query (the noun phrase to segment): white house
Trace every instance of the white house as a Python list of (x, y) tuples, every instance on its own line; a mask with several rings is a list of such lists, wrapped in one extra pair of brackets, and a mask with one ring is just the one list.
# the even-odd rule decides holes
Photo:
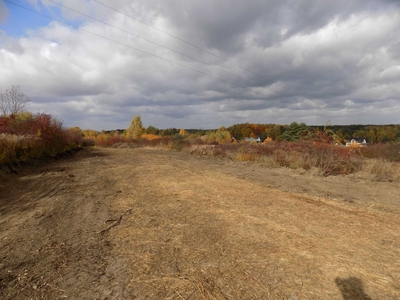
[(354, 146), (358, 146), (362, 147), (367, 146), (368, 143), (367, 142), (365, 138), (350, 138), (346, 143), (346, 147)]

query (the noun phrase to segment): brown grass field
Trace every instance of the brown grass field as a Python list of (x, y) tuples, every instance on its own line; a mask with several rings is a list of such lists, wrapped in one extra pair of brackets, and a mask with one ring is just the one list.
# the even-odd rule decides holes
[(284, 168), (268, 168), (260, 162), (243, 162), (157, 149), (127, 149), (96, 148), (83, 150), (71, 157), (20, 170), (19, 174), (0, 174), (0, 299), (292, 299), (400, 299), (400, 182), (378, 181), (358, 173), (345, 176), (322, 177), (313, 169), (307, 171)]

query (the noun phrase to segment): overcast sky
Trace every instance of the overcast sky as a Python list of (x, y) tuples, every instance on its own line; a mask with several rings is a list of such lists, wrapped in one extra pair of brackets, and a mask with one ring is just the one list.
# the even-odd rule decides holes
[[(294, 121), (314, 125), (324, 125), (329, 119), (334, 124), (400, 124), (400, 0), (340, 0), (332, 1), (310, 0), (138, 0), (134, 1), (122, 0), (0, 0), (0, 91), (17, 84), (31, 98), (30, 111), (48, 113), (63, 121), (66, 127), (77, 126), (96, 130), (126, 128), (135, 115), (140, 115), (145, 126), (207, 129), (247, 122), (289, 124)], [(10, 3), (26, 7), (30, 11)]]

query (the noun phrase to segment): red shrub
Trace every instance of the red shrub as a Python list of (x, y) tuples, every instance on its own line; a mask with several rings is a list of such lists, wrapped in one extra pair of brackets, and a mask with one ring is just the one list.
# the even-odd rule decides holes
[(101, 147), (108, 147), (113, 146), (113, 145), (118, 143), (122, 143), (126, 142), (125, 138), (124, 138), (120, 136), (110, 136), (108, 137), (104, 138), (106, 139), (98, 140), (96, 141), (96, 145), (100, 146)]
[(400, 160), (400, 143), (387, 143), (383, 144), (381, 143), (379, 144), (375, 144), (364, 147), (357, 149), (358, 154), (359, 154), (364, 157), (381, 159), (393, 162), (399, 162)]
[(4, 134), (1, 139), (0, 163), (7, 163), (47, 155), (56, 155), (65, 151), (81, 146), (81, 141), (82, 137), (79, 132), (72, 130), (64, 130), (61, 123), (54, 119), (50, 115), (44, 114), (39, 114), (35, 116), (28, 114), (13, 115), (6, 117), (0, 117), (0, 134)]

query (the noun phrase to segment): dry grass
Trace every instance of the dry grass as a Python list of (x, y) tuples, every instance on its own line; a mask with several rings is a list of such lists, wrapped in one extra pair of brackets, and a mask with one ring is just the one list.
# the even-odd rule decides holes
[(363, 161), (363, 165), (361, 169), (362, 173), (370, 174), (370, 179), (374, 181), (383, 181), (400, 182), (400, 162), (390, 162), (378, 159), (367, 159)]
[[(284, 167), (294, 169), (314, 170), (316, 168), (321, 170), (320, 174), (324, 176), (335, 175), (345, 175), (353, 173), (358, 173), (369, 174), (371, 179), (377, 181), (400, 181), (400, 171), (399, 162), (393, 162), (382, 159), (368, 158), (363, 155), (366, 149), (359, 149), (339, 147), (321, 144), (301, 143), (287, 143), (277, 144), (272, 142), (265, 145), (224, 144), (220, 145), (193, 145), (186, 149), (189, 153), (202, 156), (221, 157), (225, 157), (233, 160), (255, 162), (262, 163), (265, 167), (275, 168)], [(383, 147), (384, 150), (391, 153), (388, 147)]]
[[(3, 257), (13, 257), (14, 267), (3, 268), (3, 282), (15, 282), (13, 287), (4, 285), (0, 292), (24, 295), (32, 292), (30, 284), (23, 291), (14, 279), (7, 279), (7, 270), (35, 268), (35, 274), (55, 274), (60, 271), (67, 278), (48, 276), (47, 282), (58, 284), (73, 298), (172, 299), (400, 299), (400, 247), (399, 196), (395, 184), (378, 182), (352, 181), (345, 177), (316, 178), (284, 169), (269, 170), (256, 163), (245, 163), (223, 159), (216, 159), (151, 148), (117, 149), (93, 149), (90, 159), (68, 160), (67, 173), (34, 174), (7, 186), (14, 189), (3, 189), (3, 195), (9, 195), (11, 200), (16, 193), (24, 202), (3, 202), (3, 206), (14, 213), (8, 217), (7, 245), (12, 248), (1, 249)], [(51, 256), (45, 255), (36, 260), (26, 261), (35, 251), (37, 245), (64, 245), (71, 249), (66, 262), (62, 256), (60, 262), (66, 265), (60, 270), (51, 260), (60, 257), (58, 248), (45, 246)], [(275, 177), (275, 182), (287, 181), (286, 187), (322, 185), (321, 192), (330, 192), (334, 195), (328, 200), (319, 194), (307, 195), (301, 190), (285, 192), (269, 186)], [(344, 190), (345, 196), (362, 195), (353, 202), (346, 202), (337, 197)], [(102, 234), (97, 234), (111, 225), (106, 220), (116, 220), (123, 215), (122, 221)], [(49, 205), (29, 205), (32, 199), (45, 199)], [(27, 243), (32, 237), (32, 228), (42, 228), (32, 243)], [(30, 208), (41, 209), (40, 218), (36, 218)], [(58, 229), (49, 237), (48, 233), (54, 226)], [(374, 188), (379, 188), (377, 194), (373, 196)], [(120, 294), (109, 294), (113, 289)], [(71, 237), (71, 225), (75, 231)]]
[(166, 153), (162, 154), (152, 151), (148, 155), (142, 150), (138, 150), (143, 164), (135, 160), (135, 168), (121, 166), (117, 172), (126, 175), (118, 180), (120, 190), (128, 190), (132, 178), (136, 178), (134, 193), (122, 201), (116, 209), (122, 211), (133, 207), (133, 213), (125, 223), (114, 231), (121, 246), (114, 253), (129, 256), (132, 275), (131, 287), (142, 297), (170, 299), (297, 299), (342, 299), (342, 295), (352, 295), (351, 299), (368, 299), (366, 295), (375, 298), (396, 299), (399, 295), (400, 266), (397, 259), (400, 255), (400, 224), (391, 212), (380, 210), (369, 210), (321, 198), (285, 193), (227, 175), (204, 166), (204, 160), (190, 159), (174, 160)]
[[(186, 140), (182, 137), (178, 136), (170, 136), (149, 140), (143, 139), (127, 141), (121, 137), (110, 137), (99, 142), (98, 145), (115, 147), (116, 148), (146, 148), (150, 147), (188, 152), (196, 155), (226, 158), (237, 161), (260, 162), (266, 167), (277, 168), (282, 167), (294, 169), (315, 170), (316, 168), (320, 170), (320, 174), (324, 176), (337, 175), (346, 175), (358, 172), (368, 173), (379, 182), (381, 180), (400, 181), (399, 170), (397, 159), (398, 153), (397, 144), (389, 145), (373, 145), (370, 149), (350, 147), (349, 148), (322, 143), (302, 142), (283, 142), (279, 143), (275, 142), (271, 142), (264, 144), (231, 143), (219, 144), (205, 144), (200, 140)], [(387, 157), (387, 159), (379, 158), (380, 157)]]
[(260, 155), (257, 150), (257, 149), (252, 148), (245, 145), (243, 146), (241, 146), (237, 151), (237, 160), (242, 161), (253, 161), (257, 159)]
[(40, 147), (40, 143), (38, 137), (32, 136), (28, 136), (9, 134), (0, 134), (0, 164), (9, 163), (27, 160), (27, 159), (40, 156), (41, 151)]

